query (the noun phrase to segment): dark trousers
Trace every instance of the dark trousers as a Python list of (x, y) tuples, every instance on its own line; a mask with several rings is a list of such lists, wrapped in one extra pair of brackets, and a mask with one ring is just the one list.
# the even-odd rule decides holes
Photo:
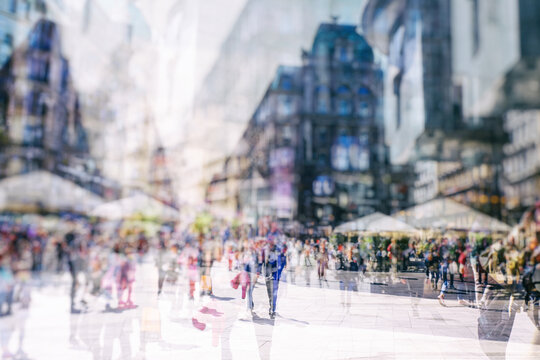
[(488, 275), (487, 271), (483, 269), (482, 264), (481, 266), (480, 261), (478, 261), (477, 266), (478, 276), (478, 280), (481, 284), (482, 282), (482, 277), (484, 277), (484, 280), (483, 282), (486, 286), (488, 283)]
[(160, 269), (158, 271), (158, 295), (161, 293), (164, 281), (166, 276), (166, 272)]
[(431, 276), (432, 280), (434, 283), (434, 288), (436, 288), (439, 280), (440, 274), (440, 273), (438, 269), (436, 270), (431, 270)]
[(77, 277), (77, 270), (74, 262), (70, 261), (68, 261), (68, 266), (71, 279), (70, 301), (72, 311), (75, 307), (75, 297), (77, 290), (78, 286)]
[(276, 307), (278, 290), (279, 286), (279, 275), (281, 275), (277, 272), (272, 272), (271, 275), (267, 275), (265, 279), (268, 297), (269, 299), (270, 312), (275, 312)]

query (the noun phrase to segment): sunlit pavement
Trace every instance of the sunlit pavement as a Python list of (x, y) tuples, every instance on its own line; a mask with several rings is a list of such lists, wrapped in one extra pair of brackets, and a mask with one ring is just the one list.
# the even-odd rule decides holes
[[(227, 272), (224, 264), (216, 264), (213, 273), (214, 297), (196, 298), (194, 302), (187, 299), (187, 284), (166, 284), (163, 293), (157, 298), (157, 271), (150, 260), (138, 267), (136, 287), (133, 295), (138, 308), (117, 312), (104, 312), (104, 302), (100, 300), (90, 302), (88, 313), (70, 315), (69, 310), (69, 279), (65, 276), (55, 286), (50, 279), (40, 288), (33, 288), (31, 308), (27, 311), (15, 306), (14, 316), (0, 318), (2, 343), (15, 358), (44, 359), (230, 359), (339, 359), (362, 358), (397, 359), (479, 359), (491, 358), (537, 359), (540, 352), (538, 333), (525, 313), (517, 313), (508, 343), (478, 341), (479, 310), (458, 305), (455, 300), (448, 300), (445, 308), (436, 299), (370, 293), (370, 280), (366, 279), (360, 286), (360, 292), (346, 293), (338, 290), (331, 273), (328, 278), (330, 283), (320, 288), (315, 273), (311, 277), (311, 287), (281, 283), (275, 321), (269, 318), (266, 288), (260, 278), (254, 293), (256, 317), (247, 314), (245, 300), (241, 300), (241, 290), (231, 288), (230, 281), (237, 272)], [(422, 274), (408, 274), (418, 277), (422, 283)]]

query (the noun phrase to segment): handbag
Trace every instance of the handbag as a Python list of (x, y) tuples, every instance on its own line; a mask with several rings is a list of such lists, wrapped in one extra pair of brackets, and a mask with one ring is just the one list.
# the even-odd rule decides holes
[(232, 288), (236, 290), (239, 287), (240, 283), (240, 277), (241, 273), (239, 273), (231, 280), (231, 284)]

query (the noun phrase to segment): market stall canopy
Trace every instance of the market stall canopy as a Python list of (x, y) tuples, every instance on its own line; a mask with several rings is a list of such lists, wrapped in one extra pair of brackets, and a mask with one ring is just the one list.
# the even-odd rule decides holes
[(346, 223), (342, 224), (333, 231), (337, 233), (362, 232), (414, 232), (416, 231), (415, 227), (386, 215), (379, 212), (374, 213)]
[(396, 213), (393, 217), (399, 220), (407, 223), (419, 229), (439, 229), (448, 230), (471, 231), (509, 232), (511, 227), (504, 223), (498, 220), (451, 199), (440, 198), (433, 200), (427, 202)]
[(98, 206), (91, 212), (92, 215), (112, 220), (127, 219), (132, 219), (138, 217), (149, 219), (154, 219), (164, 221), (174, 221), (180, 219), (180, 214), (178, 210), (159, 201), (145, 194), (138, 194), (133, 196), (106, 203)]
[(52, 212), (69, 211), (87, 215), (94, 208), (104, 202), (102, 198), (74, 183), (50, 172), (42, 170), (32, 172), (6, 178), (0, 181), (0, 209), (3, 211), (20, 211), (24, 212), (47, 211)]

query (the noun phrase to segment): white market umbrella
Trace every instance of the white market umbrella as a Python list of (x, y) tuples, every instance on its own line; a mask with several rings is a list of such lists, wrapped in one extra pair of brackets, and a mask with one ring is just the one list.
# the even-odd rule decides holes
[(394, 218), (407, 223), (419, 229), (431, 229), (436, 228), (448, 230), (481, 231), (502, 232), (509, 232), (512, 228), (504, 223), (496, 219), (451, 199), (442, 198), (429, 201), (394, 214)]
[(417, 232), (416, 228), (406, 223), (393, 218), (379, 212), (374, 213), (349, 222), (342, 224), (333, 231), (337, 233), (360, 232)]
[(97, 206), (91, 213), (92, 215), (113, 220), (125, 219), (132, 218), (138, 215), (148, 218), (155, 218), (166, 221), (174, 221), (179, 219), (180, 215), (179, 211), (145, 194), (138, 194), (133, 196), (124, 198)]
[(26, 211), (30, 212), (42, 209), (50, 211), (71, 211), (83, 214), (86, 214), (103, 202), (102, 198), (74, 183), (50, 172), (41, 170), (6, 178), (0, 181), (0, 210)]

